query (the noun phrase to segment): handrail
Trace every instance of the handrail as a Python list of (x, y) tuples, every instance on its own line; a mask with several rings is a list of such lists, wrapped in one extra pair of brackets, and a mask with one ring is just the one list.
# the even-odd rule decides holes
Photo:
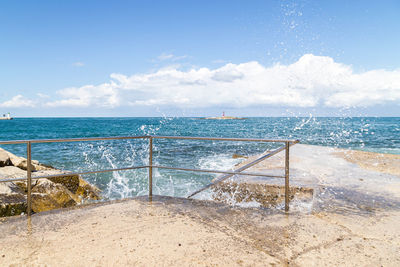
[[(231, 177), (236, 174), (243, 174), (242, 171), (247, 169), (253, 166), (266, 159), (271, 157), (280, 152), (286, 149), (286, 146), (282, 146), (266, 154), (247, 164), (236, 170), (231, 174), (224, 175), (216, 178), (211, 181), (213, 182), (196, 191), (187, 197), (190, 198), (199, 193), (209, 188), (210, 187), (220, 183)], [(296, 141), (291, 144), (293, 145), (299, 142)], [(285, 178), (285, 176), (279, 176), (277, 177), (281, 177)], [(272, 177), (274, 176), (270, 176), (268, 177)]]
[[(137, 169), (148, 168), (149, 166), (150, 165), (145, 165), (143, 166), (139, 166), (122, 168), (108, 169), (95, 171), (77, 172), (68, 172), (57, 174), (38, 176), (32, 176), (31, 179), (33, 180), (37, 180), (45, 178), (52, 178), (68, 176), (82, 175), (99, 173), (103, 173), (117, 171), (133, 170)], [(0, 183), (4, 182), (8, 182), (21, 181), (26, 180), (26, 178), (9, 178), (7, 179), (2, 179), (1, 178)]]
[[(32, 180), (55, 177), (61, 177), (69, 175), (80, 175), (118, 171), (148, 168), (149, 170), (148, 176), (149, 180), (149, 196), (152, 196), (152, 189), (153, 185), (152, 180), (153, 173), (152, 170), (153, 168), (200, 172), (211, 173), (219, 173), (224, 175), (214, 179), (212, 183), (193, 193), (187, 198), (189, 198), (202, 191), (225, 180), (234, 175), (259, 176), (277, 178), (285, 178), (285, 211), (289, 211), (289, 147), (299, 142), (299, 140), (275, 139), (234, 138), (203, 137), (181, 136), (158, 136), (147, 135), (143, 136), (130, 136), (108, 137), (71, 138), (61, 139), (46, 139), (20, 140), (0, 141), (0, 145), (7, 144), (27, 144), (27, 178), (17, 178), (1, 179), (0, 183), (27, 180), (27, 186), (28, 190), (27, 195), (27, 216), (31, 215), (31, 187)], [(122, 140), (127, 139), (149, 139), (149, 165), (92, 171), (80, 172), (70, 172), (58, 174), (32, 177), (32, 173), (31, 144), (42, 143), (78, 142), (83, 141)], [(285, 143), (285, 145), (277, 149), (266, 154), (238, 169), (233, 171), (227, 171), (200, 169), (195, 169), (175, 167), (154, 165), (152, 161), (153, 157), (153, 139), (207, 140), (210, 141), (232, 141), (255, 142), (278, 142)], [(242, 172), (246, 169), (284, 150), (286, 150), (285, 159), (285, 175), (283, 176), (262, 173)]]
[(7, 144), (25, 144), (29, 142), (33, 144), (34, 143), (46, 143), (69, 142), (94, 141), (110, 140), (133, 139), (145, 139), (149, 138), (158, 139), (170, 139), (193, 140), (199, 140), (222, 141), (233, 141), (256, 142), (273, 142), (277, 143), (282, 142), (282, 143), (289, 142), (297, 142), (300, 140), (278, 139), (265, 139), (243, 138), (229, 138), (207, 137), (203, 137), (181, 136), (161, 136), (145, 135), (143, 136), (127, 136), (105, 137), (99, 137), (77, 138), (55, 139), (38, 139), (24, 140), (20, 140), (0, 141), (0, 145)]
[(150, 138), (150, 136), (118, 136), (116, 137), (97, 137), (81, 138), (77, 138), (57, 139), (42, 139), (22, 140), (21, 140), (0, 141), (0, 145), (5, 144), (25, 144), (29, 142), (32, 143), (50, 143), (67, 142), (71, 142), (90, 141), (94, 141), (111, 140), (132, 139), (141, 139)]
[[(235, 172), (242, 172), (242, 171), (251, 167), (257, 164), (266, 159), (271, 157), (284, 150), (285, 150), (285, 146), (282, 146), (272, 151), (268, 151), (265, 155), (263, 155), (260, 157), (242, 167), (235, 170)], [(213, 182), (216, 181), (216, 182), (222, 179), (224, 180), (227, 178), (232, 177), (230, 176), (228, 177), (219, 177), (215, 178), (212, 180)], [(290, 143), (290, 147), (291, 146), (299, 142), (298, 140), (294, 141), (295, 142)]]
[(152, 165), (153, 168), (164, 169), (178, 170), (187, 171), (193, 171), (209, 173), (214, 173), (229, 174), (232, 176), (237, 174), (241, 175), (254, 176), (261, 176), (277, 178), (285, 178), (285, 176), (273, 175), (263, 173), (259, 173), (231, 171), (210, 170), (206, 169), (193, 169), (189, 168), (173, 167), (166, 166)]
[(299, 140), (276, 139), (264, 139), (244, 138), (228, 138), (208, 137), (199, 137), (181, 136), (183, 137), (177, 136), (148, 136), (155, 139), (171, 139), (192, 140), (200, 140), (221, 141), (234, 141), (255, 142), (272, 142), (276, 143), (283, 142), (281, 143), (292, 142), (298, 142)]

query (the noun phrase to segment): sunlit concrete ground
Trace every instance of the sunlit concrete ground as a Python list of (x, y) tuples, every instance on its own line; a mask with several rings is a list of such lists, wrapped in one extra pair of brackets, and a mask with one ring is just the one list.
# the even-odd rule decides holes
[[(262, 266), (271, 265), (286, 266), (400, 266), (400, 217), (399, 184), (400, 178), (396, 172), (398, 157), (390, 157), (386, 162), (379, 154), (370, 154), (371, 157), (379, 156), (380, 163), (375, 166), (362, 166), (357, 158), (370, 157), (363, 153), (349, 157), (343, 151), (311, 146), (299, 146), (291, 151), (293, 183), (302, 183), (315, 188), (316, 192), (313, 202), (302, 206), (292, 202), (291, 211), (287, 214), (278, 209), (246, 208), (234, 207), (209, 201), (191, 200), (166, 197), (154, 197), (151, 201), (146, 197), (115, 202), (95, 204), (81, 208), (36, 214), (29, 220), (24, 216), (6, 219), (0, 222), (0, 266), (36, 266), (40, 265), (57, 266), (120, 266), (124, 265), (139, 266)], [(378, 167), (389, 165), (393, 167), (382, 169)], [(260, 171), (268, 165), (260, 165)]]

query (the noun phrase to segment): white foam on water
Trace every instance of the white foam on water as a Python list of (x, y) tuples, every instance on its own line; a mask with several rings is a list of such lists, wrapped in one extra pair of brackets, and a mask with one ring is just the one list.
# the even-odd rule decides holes
[[(232, 194), (225, 193), (221, 192), (219, 192), (219, 199), (224, 199), (223, 203), (225, 203), (229, 205), (234, 207), (249, 208), (257, 208), (261, 207), (261, 203), (258, 202), (254, 200), (252, 201), (246, 201), (246, 199), (240, 202), (236, 201), (235, 196), (235, 192)], [(206, 190), (206, 191), (200, 193), (194, 197), (195, 199), (202, 200), (215, 200), (215, 195), (216, 193), (210, 190)]]
[(308, 213), (312, 212), (313, 204), (313, 200), (305, 201), (294, 199), (289, 203), (290, 211), (296, 211), (304, 213)]
[[(289, 204), (289, 208), (290, 212), (297, 212), (306, 213), (310, 213), (312, 212), (313, 204), (313, 200), (310, 200), (312, 199), (306, 201), (304, 200), (299, 200), (295, 198), (296, 199), (291, 200)], [(283, 200), (282, 202), (277, 205), (276, 204), (276, 209), (283, 210), (285, 209), (285, 204)]]
[(153, 169), (153, 194), (160, 195), (176, 196), (176, 192), (174, 182), (174, 177), (171, 175), (164, 175), (164, 176), (160, 173), (158, 169), (154, 168)]
[(305, 125), (309, 124), (312, 119), (313, 119), (313, 122), (315, 122), (315, 118), (313, 118), (313, 116), (310, 112), (309, 117), (308, 119), (304, 119), (304, 117), (301, 121), (300, 124), (295, 126), (293, 130), (294, 131), (301, 130)]
[[(130, 188), (129, 184), (129, 180), (125, 175), (121, 175), (121, 173), (117, 171), (113, 171), (115, 172), (112, 172), (112, 178), (109, 182), (108, 184), (106, 196), (110, 199), (114, 192), (115, 193), (119, 194), (120, 198), (124, 198), (129, 197), (133, 194), (131, 193), (136, 191), (136, 189), (134, 188)], [(105, 150), (103, 153), (102, 157), (106, 159), (106, 160), (114, 170), (116, 168), (118, 167), (114, 164), (115, 160), (114, 156), (111, 154), (109, 150)]]
[(238, 164), (244, 161), (246, 159), (242, 158), (238, 158), (234, 159), (232, 155), (220, 154), (214, 154), (216, 155), (211, 155), (200, 159), (198, 163), (200, 169), (222, 170), (221, 171), (233, 170), (236, 164)]
[[(148, 164), (146, 155), (148, 148), (148, 144), (144, 143), (140, 145), (132, 141), (126, 141), (117, 145), (110, 145), (106, 142), (94, 145), (90, 143), (83, 144), (83, 156), (85, 164), (82, 167), (84, 171), (90, 170), (122, 168)], [(145, 186), (142, 179), (144, 174), (143, 170), (128, 170), (124, 171), (116, 171), (105, 174), (95, 174), (91, 176), (91, 182), (98, 185), (98, 179), (103, 179), (103, 183), (106, 182), (103, 186), (103, 197), (106, 199), (115, 199), (132, 197), (133, 196), (146, 194)], [(109, 175), (109, 181), (104, 181), (103, 175)]]

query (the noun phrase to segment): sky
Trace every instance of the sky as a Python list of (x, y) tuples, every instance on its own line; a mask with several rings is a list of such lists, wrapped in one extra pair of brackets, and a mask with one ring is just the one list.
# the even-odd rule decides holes
[(400, 116), (400, 1), (314, 1), (310, 0), (194, 1), (74, 1), (22, 1), (2, 0), (0, 6), (0, 114), (10, 112), (14, 117), (137, 116), (214, 116), (223, 113), (235, 116), (367, 116)]

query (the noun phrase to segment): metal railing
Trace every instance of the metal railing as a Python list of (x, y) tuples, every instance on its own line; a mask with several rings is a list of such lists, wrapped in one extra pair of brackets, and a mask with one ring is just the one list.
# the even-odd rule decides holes
[[(32, 180), (59, 177), (100, 173), (129, 170), (148, 168), (149, 194), (150, 198), (153, 194), (153, 168), (196, 172), (225, 174), (213, 180), (213, 182), (196, 191), (187, 197), (190, 198), (199, 193), (235, 175), (260, 176), (266, 177), (281, 178), (285, 178), (285, 211), (289, 211), (289, 147), (299, 142), (299, 140), (271, 139), (234, 138), (222, 138), (178, 136), (127, 136), (123, 137), (106, 137), (84, 138), (54, 139), (28, 140), (0, 141), (0, 145), (19, 144), (27, 144), (27, 178), (18, 178), (0, 179), (0, 183), (4, 182), (27, 181), (27, 215), (30, 216), (32, 211)], [(90, 141), (119, 140), (125, 140), (128, 139), (149, 139), (149, 154), (148, 165), (92, 171), (80, 172), (71, 172), (60, 174), (49, 175), (32, 177), (32, 144), (41, 143), (79, 142)], [(169, 139), (192, 140), (223, 141), (257, 142), (280, 143), (284, 143), (284, 145), (256, 159), (240, 168), (233, 171), (228, 171), (201, 169), (184, 168), (167, 166), (153, 165), (153, 139)], [(249, 168), (266, 159), (275, 155), (285, 149), (285, 174), (281, 176), (277, 175), (271, 175), (263, 173), (243, 172), (244, 170)]]

